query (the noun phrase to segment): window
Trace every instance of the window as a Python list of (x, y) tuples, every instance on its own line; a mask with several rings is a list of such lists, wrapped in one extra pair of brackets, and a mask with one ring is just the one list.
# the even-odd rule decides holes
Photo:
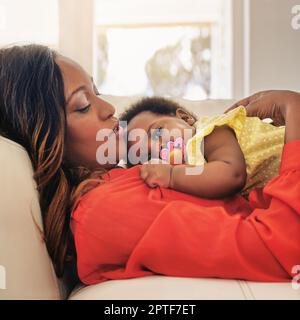
[(230, 37), (229, 22), (225, 13), (228, 8), (228, 0), (226, 6), (222, 0), (167, 0), (163, 1), (155, 0), (95, 0), (96, 46), (96, 82), (101, 92), (116, 95), (163, 95), (173, 97), (181, 97), (194, 100), (212, 98), (231, 98), (231, 93)]
[(174, 97), (178, 96), (194, 100), (210, 98), (232, 98), (233, 84), (242, 86), (243, 78), (238, 72), (242, 59), (236, 59), (234, 66), (233, 30), (241, 30), (232, 26), (232, 10), (238, 2), (230, 0), (106, 0), (76, 0), (76, 6), (72, 0), (0, 0), (0, 46), (16, 43), (39, 43), (47, 45), (57, 50), (81, 64), (95, 79), (102, 93), (116, 95), (162, 95)]
[(56, 49), (58, 48), (59, 27), (58, 18), (58, 0), (0, 0), (0, 46), (3, 46), (16, 43), (37, 43), (44, 44)]

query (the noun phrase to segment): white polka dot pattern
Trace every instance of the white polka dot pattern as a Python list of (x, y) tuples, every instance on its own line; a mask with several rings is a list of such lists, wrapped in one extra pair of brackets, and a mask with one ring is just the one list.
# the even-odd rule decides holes
[(256, 117), (247, 117), (245, 108), (242, 106), (233, 110), (226, 114), (219, 115), (211, 118), (203, 118), (196, 122), (197, 134), (188, 142), (187, 147), (188, 158), (190, 164), (198, 165), (203, 163), (204, 156), (195, 155), (195, 145), (214, 130), (215, 126), (227, 125), (233, 129), (245, 158), (247, 169), (247, 181), (242, 193), (246, 197), (252, 189), (258, 187), (264, 187), (269, 180), (278, 175), (280, 166), (281, 156), (283, 148), (284, 140), (285, 127), (276, 127), (271, 124), (262, 121)]

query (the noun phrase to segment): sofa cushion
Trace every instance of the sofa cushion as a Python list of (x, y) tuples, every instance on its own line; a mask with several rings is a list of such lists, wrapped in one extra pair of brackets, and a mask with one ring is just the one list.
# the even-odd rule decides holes
[(264, 299), (275, 300), (279, 299), (288, 300), (300, 300), (300, 290), (293, 290), (291, 283), (260, 283), (237, 280), (209, 279), (157, 276), (150, 276), (141, 278), (121, 280), (114, 280), (87, 287), (78, 287), (71, 295), (69, 299), (74, 300), (175, 300), (255, 300)]

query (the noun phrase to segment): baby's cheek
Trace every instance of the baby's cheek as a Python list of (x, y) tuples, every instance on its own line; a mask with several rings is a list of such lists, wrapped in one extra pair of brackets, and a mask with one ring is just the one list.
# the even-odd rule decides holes
[(127, 142), (127, 156), (129, 156), (129, 157), (133, 155), (137, 157), (140, 157), (141, 155), (140, 143), (138, 142)]
[(152, 159), (157, 159), (161, 158), (160, 155), (163, 145), (163, 139), (160, 138), (160, 139), (153, 140), (153, 139), (149, 141), (149, 154), (150, 154)]

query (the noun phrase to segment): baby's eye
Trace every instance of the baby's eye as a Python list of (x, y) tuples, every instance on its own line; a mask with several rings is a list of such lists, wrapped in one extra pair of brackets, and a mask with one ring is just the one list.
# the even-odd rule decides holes
[(162, 135), (162, 130), (163, 130), (160, 126), (160, 128), (153, 129), (152, 134), (152, 139), (155, 140), (159, 140), (159, 139)]

